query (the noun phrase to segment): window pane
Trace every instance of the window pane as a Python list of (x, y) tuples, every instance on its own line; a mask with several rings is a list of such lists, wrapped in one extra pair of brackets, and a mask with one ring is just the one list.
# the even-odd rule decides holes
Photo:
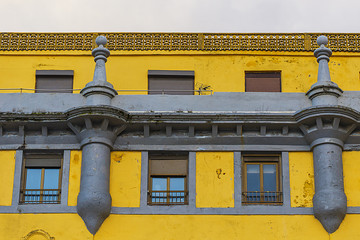
[(276, 165), (274, 164), (264, 164), (263, 167), (263, 176), (264, 184), (263, 182), (264, 190), (265, 191), (275, 191), (277, 190), (276, 185)]
[(41, 185), (41, 173), (42, 169), (35, 169), (31, 168), (26, 170), (26, 189), (40, 189)]
[(59, 169), (45, 169), (44, 178), (44, 189), (58, 189), (59, 187)]
[(260, 165), (258, 164), (248, 164), (246, 165), (247, 173), (247, 201), (250, 202), (259, 202), (260, 200)]
[[(41, 177), (42, 169), (29, 168), (27, 169), (26, 170), (26, 184), (25, 188), (28, 189), (40, 189), (41, 185)], [(40, 200), (40, 191), (32, 191), (34, 190), (29, 191), (25, 190), (24, 195), (24, 201), (30, 203), (38, 203)]]
[(275, 193), (277, 189), (276, 182), (276, 165), (274, 164), (264, 164), (263, 167), (263, 178), (264, 184), (263, 182), (264, 190), (264, 201), (271, 202), (277, 202), (277, 194)]
[(260, 191), (260, 168), (259, 164), (248, 164), (246, 165), (247, 173), (247, 191)]
[(174, 191), (175, 192), (170, 192), (170, 202), (173, 203), (183, 203), (185, 200), (185, 193), (183, 192), (185, 189), (185, 178), (176, 177), (178, 178), (171, 177), (173, 178), (170, 178), (170, 191)]
[(167, 178), (154, 178), (153, 176), (152, 181), (152, 190), (155, 191), (166, 191), (167, 189)]
[(185, 183), (185, 178), (181, 178), (179, 177), (173, 178), (174, 177), (170, 178), (170, 191), (182, 191), (186, 190), (184, 189)]
[[(58, 189), (59, 187), (59, 175), (60, 169), (53, 169), (49, 168), (51, 169), (45, 169), (44, 178), (44, 189)], [(59, 193), (57, 190), (45, 190), (47, 191), (43, 191), (43, 202), (48, 203), (54, 202), (58, 201)]]
[[(153, 176), (152, 181), (152, 191), (166, 191), (167, 189), (167, 178), (154, 178)], [(154, 203), (162, 203), (167, 202), (167, 193), (165, 192), (152, 192), (152, 196), (151, 194), (153, 204)]]

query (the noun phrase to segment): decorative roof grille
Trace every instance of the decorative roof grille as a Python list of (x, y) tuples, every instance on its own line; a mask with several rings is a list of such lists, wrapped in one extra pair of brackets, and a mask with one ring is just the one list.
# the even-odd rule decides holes
[(109, 50), (136, 51), (278, 51), (297, 52), (314, 51), (317, 47), (316, 40), (319, 35), (326, 35), (329, 40), (329, 46), (333, 51), (346, 52), (360, 52), (360, 33), (354, 33), (283, 33), (247, 34), (243, 33), (239, 34), (235, 33), (0, 33), (0, 51), (89, 51), (95, 48), (95, 40), (97, 36), (104, 35), (108, 40), (107, 46)]

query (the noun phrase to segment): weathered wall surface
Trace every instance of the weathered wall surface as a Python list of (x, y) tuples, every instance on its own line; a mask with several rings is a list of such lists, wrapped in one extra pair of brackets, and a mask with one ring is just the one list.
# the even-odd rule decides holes
[(140, 197), (141, 163), (141, 152), (111, 152), (110, 175), (110, 193), (112, 197), (112, 206), (117, 207), (140, 207)]
[(196, 207), (201, 208), (205, 207), (210, 208), (223, 208), (234, 207), (234, 154), (231, 152), (198, 152), (196, 155)]
[(68, 205), (71, 206), (76, 206), (77, 204), (77, 197), (80, 191), (80, 187), (81, 167), (81, 162), (82, 156), (81, 151), (71, 151), (70, 160), (69, 180), (68, 197)]
[(313, 203), (312, 204), (312, 200), (314, 193), (314, 180), (313, 157), (312, 152), (289, 152), (289, 167), (291, 202), (291, 207), (312, 207)]
[(0, 206), (10, 206), (12, 202), (13, 184), (14, 179), (15, 159), (15, 151), (0, 151), (0, 161), (1, 165), (0, 172)]
[[(245, 71), (282, 71), (282, 92), (305, 92), (309, 90), (311, 85), (317, 81), (317, 62), (311, 53), (253, 52), (233, 52), (229, 51), (223, 52), (172, 52), (173, 53), (155, 51), (139, 52), (118, 52), (114, 51), (110, 57), (111, 61), (107, 62), (107, 80), (113, 84), (115, 89), (130, 90), (146, 90), (148, 83), (147, 70), (195, 70), (195, 89), (208, 86), (216, 92), (243, 92), (245, 88)], [(83, 88), (93, 77), (94, 62), (89, 52), (70, 52), (66, 55), (62, 52), (44, 52), (13, 54), (0, 53), (0, 71), (2, 75), (0, 82), (0, 88), (35, 88), (35, 70), (74, 70), (74, 89)], [(350, 53), (334, 53), (329, 63), (331, 79), (338, 84), (343, 91), (356, 91), (360, 90), (359, 72), (360, 56)], [(122, 92), (119, 94), (146, 94), (146, 92)]]
[[(314, 240), (333, 240), (356, 239), (360, 239), (360, 232), (353, 230), (358, 228), (358, 224), (360, 216), (356, 215), (347, 215), (338, 231), (330, 235), (323, 229), (318, 221), (312, 215), (302, 216), (298, 215), (290, 216), (270, 216), (266, 215), (250, 216), (206, 216), (202, 215), (194, 216), (179, 215), (181, 216), (167, 215), (145, 215), (141, 216), (133, 215), (111, 215), (106, 220), (97, 234), (93, 237), (87, 230), (80, 217), (76, 214), (0, 214), (0, 239), (7, 239), (11, 240), (20, 239), (32, 231), (38, 229), (42, 230), (57, 240), (93, 240), (110, 240), (115, 239), (134, 240), (153, 239), (165, 240), (172, 239), (217, 239), (264, 239), (277, 240), (282, 239), (301, 240), (305, 239)], [(42, 239), (49, 239), (44, 237)]]
[(360, 152), (358, 151), (351, 151), (347, 152), (343, 152), (343, 160), (344, 182), (344, 187), (348, 202), (348, 206), (359, 207), (360, 205), (360, 174), (359, 176), (360, 170), (359, 160), (360, 158)]

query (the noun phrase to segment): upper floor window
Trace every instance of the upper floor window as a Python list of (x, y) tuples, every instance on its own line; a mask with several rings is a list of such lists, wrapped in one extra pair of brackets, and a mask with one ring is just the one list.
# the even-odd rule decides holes
[(36, 70), (36, 93), (72, 93), (73, 85), (73, 79), (74, 71), (72, 70)]
[(22, 180), (20, 194), (20, 203), (25, 204), (39, 204), (60, 203), (61, 187), (61, 174), (62, 154), (26, 154), (24, 160), (22, 175)]
[(148, 204), (153, 205), (183, 205), (188, 204), (188, 192), (187, 188), (188, 170), (188, 160), (187, 156), (183, 155), (151, 155), (149, 161), (149, 183), (148, 200)]
[(243, 158), (243, 179), (242, 177), (243, 187), (242, 200), (243, 204), (282, 204), (283, 201), (282, 194), (280, 167), (280, 155), (245, 155)]
[(194, 95), (194, 71), (178, 71), (156, 70), (148, 70), (148, 94), (157, 94), (180, 95)]
[(281, 72), (245, 72), (245, 91), (248, 92), (281, 92)]

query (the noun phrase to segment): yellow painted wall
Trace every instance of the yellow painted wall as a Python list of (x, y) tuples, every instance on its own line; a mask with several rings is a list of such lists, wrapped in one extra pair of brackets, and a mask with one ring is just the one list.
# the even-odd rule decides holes
[(289, 155), (290, 187), (291, 201), (291, 207), (313, 207), (312, 200), (314, 193), (314, 177), (313, 160), (313, 156), (312, 152), (290, 152)]
[(76, 206), (77, 204), (77, 197), (80, 191), (80, 184), (81, 170), (81, 166), (82, 152), (80, 151), (71, 151), (70, 158), (69, 180), (68, 193), (68, 205), (71, 206)]
[(234, 207), (234, 154), (231, 152), (196, 152), (196, 207), (201, 208), (225, 208)]
[[(94, 63), (91, 56), (55, 56), (47, 55), (43, 56), (32, 55), (28, 56), (0, 56), (0, 73), (3, 74), (0, 81), (0, 88), (28, 88), (35, 89), (35, 74), (36, 70), (74, 70), (74, 83), (73, 88), (83, 88), (86, 82), (91, 81), (93, 76)], [(24, 91), (28, 93), (32, 91)], [(5, 90), (0, 92), (6, 92)]]
[(0, 151), (0, 167), (1, 165), (0, 172), (0, 206), (11, 206), (12, 201), (13, 187), (14, 176), (15, 164), (15, 151)]
[(359, 207), (360, 205), (360, 168), (359, 163), (360, 157), (360, 153), (359, 151), (355, 151), (349, 152), (345, 151), (344, 153), (343, 151), (343, 163), (344, 179), (344, 183), (345, 193), (347, 197), (348, 201), (348, 206), (355, 206)]
[[(112, 206), (117, 207), (140, 207), (140, 190), (141, 168), (141, 152), (122, 152), (118, 151), (111, 153), (110, 176), (110, 193), (112, 197)], [(70, 164), (69, 190), (68, 199), (68, 205), (72, 206), (76, 206), (77, 202), (77, 197), (79, 193), (80, 189), (81, 165), (81, 151), (71, 151)]]
[(209, 240), (246, 239), (291, 240), (347, 240), (360, 239), (360, 232), (355, 230), (358, 226), (360, 219), (360, 215), (347, 215), (340, 227), (336, 232), (330, 235), (324, 230), (319, 222), (311, 215), (286, 215), (282, 216), (260, 215), (249, 216), (245, 215), (229, 215), (225, 216), (217, 215), (135, 215), (111, 215), (105, 221), (97, 234), (93, 237), (87, 230), (80, 217), (76, 214), (0, 214), (0, 239), (13, 240), (21, 239), (32, 231), (40, 229), (44, 231), (57, 240), (113, 240), (117, 239), (128, 240), (142, 240), (147, 239), (168, 240), (205, 239)]
[[(195, 70), (195, 89), (204, 86), (210, 86), (215, 92), (241, 92), (245, 90), (245, 71), (282, 71), (282, 92), (307, 92), (312, 84), (316, 82), (318, 65), (312, 53), (249, 52), (193, 52), (171, 53), (148, 51), (144, 52), (114, 52), (107, 63), (107, 71), (108, 81), (112, 83), (116, 89), (131, 90), (137, 89), (142, 90), (147, 90), (147, 70)], [(86, 83), (92, 80), (95, 65), (90, 51), (65, 55), (61, 52), (38, 52), (33, 55), (28, 54), (18, 55), (13, 54), (7, 55), (0, 53), (0, 88), (35, 88), (35, 70), (74, 70), (74, 89), (79, 89), (84, 87)], [(360, 56), (353, 55), (349, 56), (342, 53), (333, 55), (329, 64), (331, 78), (344, 90), (360, 90), (359, 72), (360, 66)], [(137, 92), (123, 92), (119, 94), (146, 94)]]
[(110, 178), (110, 193), (112, 197), (112, 206), (117, 207), (140, 207), (140, 195), (141, 173), (141, 152), (123, 152), (117, 151), (111, 153)]

